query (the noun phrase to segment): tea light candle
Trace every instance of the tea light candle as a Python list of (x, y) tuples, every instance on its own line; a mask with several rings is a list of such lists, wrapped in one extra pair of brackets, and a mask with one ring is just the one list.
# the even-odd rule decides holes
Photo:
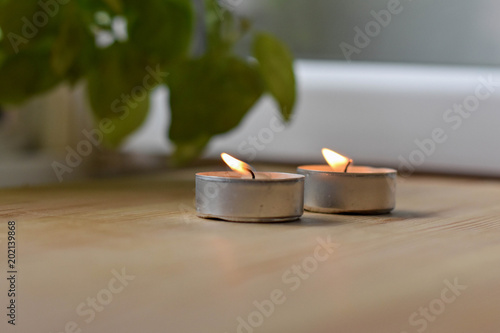
[(248, 164), (238, 160), (230, 155), (224, 153), (220, 155), (233, 171), (203, 172), (196, 174), (196, 200), (197, 216), (204, 218), (210, 218), (238, 222), (279, 222), (296, 220), (303, 214), (304, 192), (304, 176), (295, 174), (271, 172), (257, 172)]
[(393, 210), (395, 206), (396, 170), (385, 168), (375, 168), (364, 166), (352, 166), (352, 160), (325, 148), (321, 151), (329, 165), (307, 165), (298, 167), (298, 173), (305, 176), (304, 208), (309, 211), (323, 213), (347, 213), (370, 214), (380, 214), (387, 213)]

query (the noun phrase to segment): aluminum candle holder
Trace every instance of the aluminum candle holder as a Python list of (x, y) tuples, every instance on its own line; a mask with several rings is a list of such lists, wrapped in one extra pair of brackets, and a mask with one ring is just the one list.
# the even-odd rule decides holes
[(253, 179), (231, 171), (220, 171), (218, 172), (204, 172), (196, 174), (196, 200), (197, 216), (204, 218), (210, 218), (238, 222), (273, 222), (292, 221), (298, 219), (303, 214), (304, 192), (304, 176), (295, 174), (270, 172), (252, 172)]
[(305, 176), (304, 208), (309, 211), (323, 213), (347, 213), (370, 214), (380, 214), (387, 213), (393, 210), (395, 206), (396, 170), (384, 168), (375, 168), (359, 166), (353, 166), (349, 167), (348, 172), (334, 172), (329, 165), (309, 165), (298, 167), (298, 173)]

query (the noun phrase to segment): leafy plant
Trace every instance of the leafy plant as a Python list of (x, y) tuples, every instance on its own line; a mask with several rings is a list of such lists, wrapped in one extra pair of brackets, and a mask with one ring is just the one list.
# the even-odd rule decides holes
[[(248, 111), (264, 93), (269, 93), (274, 97), (285, 121), (289, 119), (295, 103), (296, 89), (292, 58), (286, 47), (274, 37), (266, 33), (251, 31), (249, 22), (213, 0), (200, 0), (204, 11), (201, 19), (196, 19), (195, 0), (0, 0), (0, 104), (21, 103), (64, 82), (74, 85), (82, 81), (86, 83), (87, 91), (95, 122), (109, 121), (113, 130), (104, 134), (104, 145), (116, 147), (143, 123), (149, 109), (149, 95), (153, 87), (162, 84), (167, 85), (170, 91), (171, 124), (167, 134), (177, 148), (175, 154), (177, 161), (186, 162), (199, 155), (213, 136), (226, 132), (237, 126)], [(235, 55), (234, 47), (247, 33), (252, 35), (252, 57)], [(195, 42), (201, 35), (204, 46), (201, 50)]]

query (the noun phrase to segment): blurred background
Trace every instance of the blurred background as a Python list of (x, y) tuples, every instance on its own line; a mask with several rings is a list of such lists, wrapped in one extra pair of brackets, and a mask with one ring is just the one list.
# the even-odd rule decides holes
[[(249, 17), (256, 29), (269, 30), (288, 44), (296, 58), (296, 72), (298, 84), (298, 102), (292, 121), (284, 127), (275, 104), (268, 98), (262, 98), (237, 128), (212, 140), (203, 155), (204, 159), (217, 159), (220, 152), (225, 151), (249, 162), (314, 163), (322, 161), (320, 148), (328, 147), (354, 159), (355, 163), (399, 168), (405, 176), (420, 172), (500, 177), (500, 69), (500, 35), (496, 33), (500, 27), (500, 3), (492, 0), (387, 1), (335, 0), (221, 0), (224, 9)], [(71, 91), (63, 87), (50, 95), (18, 107), (17, 113), (0, 113), (0, 186), (11, 186), (58, 181), (52, 163), (66, 156), (66, 147), (78, 142), (79, 128), (92, 126), (82, 113), (85, 108), (81, 91)], [(121, 150), (135, 164), (158, 164), (159, 159), (172, 153), (172, 146), (165, 134), (171, 119), (165, 101), (168, 97), (168, 90), (161, 86), (152, 95), (151, 111), (143, 126), (127, 139)], [(67, 176), (77, 178), (86, 173), (85, 163)], [(242, 51), (249, 47), (244, 42), (240, 47)]]
[[(479, 0), (475, 1), (455, 0), (421, 1), (401, 0), (393, 3), (401, 3), (390, 21), (361, 53), (352, 55), (352, 60), (372, 62), (409, 63), (438, 65), (493, 66), (500, 64), (500, 35), (493, 33), (498, 29), (499, 23), (500, 3), (490, 0)], [(253, 19), (255, 25), (270, 30), (286, 41), (299, 59), (338, 60), (346, 60), (339, 45), (343, 42), (353, 45), (356, 25), (364, 31), (366, 24), (375, 19), (371, 11), (379, 12), (387, 9), (391, 1), (381, 0), (364, 1), (360, 0), (338, 0), (334, 1), (310, 0), (279, 0), (273, 1), (256, 0), (246, 1), (242, 4)]]

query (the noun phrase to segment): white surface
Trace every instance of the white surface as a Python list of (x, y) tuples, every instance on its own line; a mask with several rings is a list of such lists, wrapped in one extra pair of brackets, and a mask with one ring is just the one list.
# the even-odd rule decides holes
[[(442, 118), (444, 113), (456, 103), (462, 103), (466, 97), (473, 95), (481, 77), (491, 76), (500, 82), (500, 70), (488, 68), (473, 68), (376, 64), (298, 61), (297, 68), (300, 96), (294, 119), (284, 131), (274, 133), (272, 141), (264, 134), (269, 134), (270, 122), (277, 114), (274, 104), (269, 98), (264, 98), (247, 116), (239, 127), (229, 133), (215, 138), (207, 151), (206, 156), (214, 157), (225, 151), (252, 162), (254, 156), (249, 152), (251, 137), (257, 137), (259, 148), (255, 160), (301, 163), (322, 162), (320, 148), (328, 147), (351, 157), (358, 163), (396, 167), (400, 166), (400, 157), (407, 159), (417, 148), (415, 141), (430, 138), (434, 129), (441, 128), (448, 137), (445, 143), (437, 144), (434, 153), (426, 157), (422, 165), (414, 165), (416, 170), (485, 175), (500, 175), (500, 111), (500, 86), (488, 100), (481, 101), (479, 107), (456, 130)], [(160, 90), (154, 97), (154, 111), (143, 128), (131, 138), (124, 149), (129, 151), (170, 152), (171, 147), (165, 138), (169, 118), (164, 102), (167, 97), (166, 90)], [(263, 140), (258, 139), (261, 132)]]

